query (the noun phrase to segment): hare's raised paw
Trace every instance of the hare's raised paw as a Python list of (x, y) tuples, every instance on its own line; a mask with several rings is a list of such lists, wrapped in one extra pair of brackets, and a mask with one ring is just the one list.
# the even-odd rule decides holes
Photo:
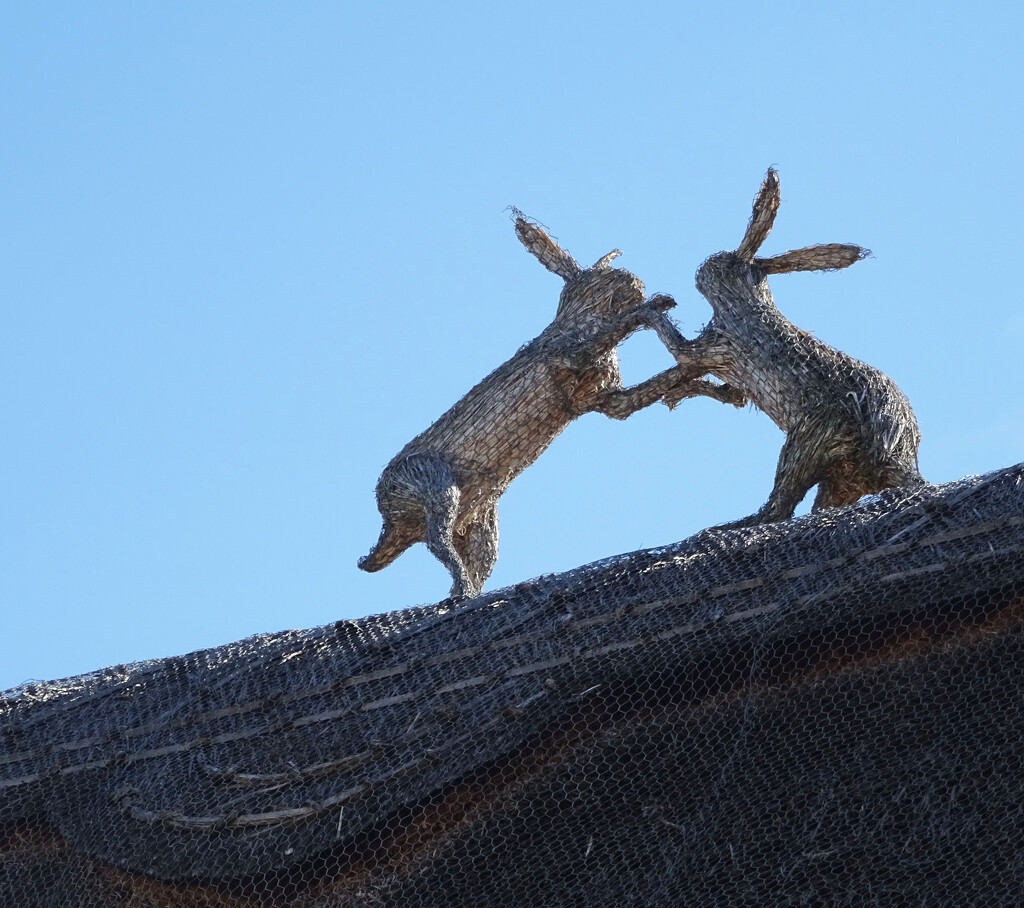
[(646, 301), (645, 305), (659, 312), (664, 312), (676, 307), (676, 302), (670, 295), (664, 294), (656, 294)]
[(673, 339), (677, 337), (682, 341), (682, 336), (669, 315), (662, 309), (648, 302), (632, 310), (632, 318), (642, 326), (657, 332), (660, 337), (664, 336)]
[(746, 395), (739, 389), (727, 384), (722, 384), (703, 379), (694, 379), (675, 386), (664, 393), (661, 399), (670, 410), (675, 408), (683, 400), (694, 397), (705, 396), (736, 407), (741, 409), (748, 401)]

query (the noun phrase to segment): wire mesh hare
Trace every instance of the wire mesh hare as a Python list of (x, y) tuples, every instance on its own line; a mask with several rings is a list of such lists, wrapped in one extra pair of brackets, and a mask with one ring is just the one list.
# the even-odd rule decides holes
[(377, 485), (377, 503), (384, 522), (379, 541), (358, 566), (371, 573), (387, 566), (412, 544), (422, 541), (453, 576), (452, 597), (477, 596), (493, 568), (498, 553), (497, 501), (513, 479), (534, 462), (571, 420), (595, 410), (620, 420), (660, 399), (671, 389), (675, 399), (701, 394), (739, 405), (744, 399), (729, 389), (695, 377), (680, 384), (681, 369), (672, 369), (628, 390), (622, 384), (615, 346), (638, 328), (650, 325), (654, 317), (675, 304), (669, 297), (659, 296), (645, 302), (643, 283), (629, 271), (610, 267), (619, 252), (615, 249), (584, 270), (545, 230), (515, 211), (515, 230), (521, 242), (545, 267), (565, 280), (554, 320), (541, 334), (485, 378), (424, 432), (409, 442), (386, 467)]
[(696, 287), (712, 306), (715, 316), (695, 340), (684, 339), (669, 318), (659, 313), (654, 327), (687, 376), (712, 374), (745, 394), (786, 433), (773, 488), (766, 504), (754, 515), (724, 526), (732, 528), (788, 519), (809, 489), (818, 486), (814, 509), (841, 506), (882, 489), (924, 483), (916, 465), (920, 435), (912, 407), (895, 383), (882, 372), (833, 348), (791, 324), (776, 307), (767, 280), (768, 274), (845, 269), (870, 253), (856, 245), (829, 244), (806, 247), (767, 258), (754, 257), (771, 230), (781, 200), (777, 171), (769, 169), (754, 204), (747, 230), (737, 251), (712, 254), (698, 269)]

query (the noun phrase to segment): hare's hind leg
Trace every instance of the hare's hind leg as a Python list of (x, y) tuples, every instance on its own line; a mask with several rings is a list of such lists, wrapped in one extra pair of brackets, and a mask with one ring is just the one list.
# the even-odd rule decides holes
[(490, 575), (497, 559), (499, 538), (497, 508), (492, 505), (465, 527), (464, 532), (456, 535), (454, 539), (455, 547), (478, 593)]
[(920, 441), (920, 435), (913, 412), (898, 388), (893, 385), (889, 394), (878, 393), (870, 397), (869, 418), (858, 421), (853, 427), (837, 433), (836, 438), (842, 439), (845, 453), (837, 453), (826, 467), (814, 505), (814, 510), (853, 504), (865, 495), (876, 494), (888, 488), (913, 487), (926, 483), (917, 468), (917, 452)]
[(814, 511), (854, 504), (864, 496), (876, 494), (888, 488), (912, 488), (926, 483), (916, 467), (897, 464), (880, 468), (873, 465), (861, 466), (848, 457), (829, 465), (826, 477), (820, 483), (813, 507)]
[(877, 491), (865, 479), (854, 458), (841, 457), (828, 464), (825, 474), (819, 483), (812, 510), (816, 512), (823, 509), (841, 507), (855, 503), (864, 495)]

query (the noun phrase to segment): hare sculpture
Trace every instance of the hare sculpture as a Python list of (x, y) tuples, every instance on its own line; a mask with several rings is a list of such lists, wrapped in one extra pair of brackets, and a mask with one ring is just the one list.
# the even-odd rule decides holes
[[(870, 254), (859, 246), (835, 244), (806, 247), (769, 258), (754, 257), (772, 228), (780, 202), (779, 178), (770, 168), (755, 200), (747, 230), (737, 251), (714, 254), (698, 268), (696, 286), (715, 312), (711, 321), (693, 341), (685, 339), (666, 315), (658, 312), (654, 327), (684, 372), (682, 378), (712, 374), (744, 394), (786, 433), (772, 492), (760, 511), (725, 527), (746, 526), (788, 519), (810, 488), (817, 485), (814, 510), (844, 505), (887, 488), (924, 483), (916, 465), (920, 434), (911, 405), (895, 383), (883, 373), (831, 347), (790, 323), (776, 307), (766, 278), (769, 274), (843, 269)], [(669, 394), (664, 400), (672, 407), (676, 402)]]
[(491, 572), (498, 553), (497, 501), (514, 478), (537, 459), (559, 433), (578, 416), (594, 410), (620, 420), (662, 398), (670, 390), (674, 401), (701, 394), (742, 406), (743, 397), (728, 388), (696, 377), (680, 383), (683, 370), (674, 368), (630, 389), (622, 386), (616, 350), (621, 341), (675, 303), (663, 295), (645, 301), (643, 283), (629, 271), (610, 267), (619, 250), (612, 251), (585, 270), (540, 227), (515, 211), (515, 230), (521, 242), (545, 267), (565, 280), (554, 321), (537, 337), (480, 382), (424, 432), (408, 443), (385, 468), (375, 491), (383, 525), (379, 540), (358, 566), (371, 573), (387, 566), (414, 543), (422, 541), (452, 575), (451, 597), (477, 596)]

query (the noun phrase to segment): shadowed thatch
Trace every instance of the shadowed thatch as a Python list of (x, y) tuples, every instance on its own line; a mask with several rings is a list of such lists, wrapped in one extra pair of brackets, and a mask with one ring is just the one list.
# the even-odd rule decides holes
[(1024, 651), (1024, 464), (985, 477), (911, 491), (892, 490), (858, 504), (779, 524), (702, 533), (676, 545), (626, 555), (456, 604), (447, 602), (314, 629), (256, 637), (216, 649), (18, 689), (0, 699), (0, 904), (45, 906), (650, 905), (895, 904), (1011, 904), (1024, 883), (1024, 710), (1019, 669)]

